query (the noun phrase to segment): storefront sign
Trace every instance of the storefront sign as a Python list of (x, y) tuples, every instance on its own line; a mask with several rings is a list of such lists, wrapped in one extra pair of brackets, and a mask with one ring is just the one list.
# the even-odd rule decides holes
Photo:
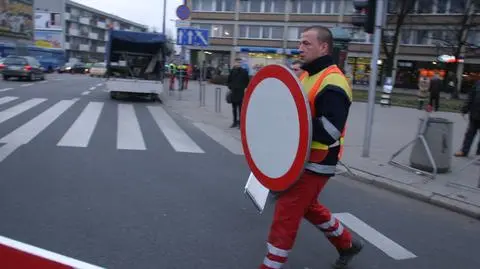
[(10, 0), (8, 1), (0, 1), (0, 19), (2, 23), (0, 25), (0, 36), (22, 39), (27, 40), (33, 40), (33, 22), (34, 18), (33, 5), (33, 0)]
[(59, 13), (38, 12), (37, 12), (35, 12), (35, 29), (62, 29), (61, 20), (61, 14)]
[(62, 48), (62, 31), (54, 30), (36, 30), (35, 33), (35, 45), (39, 47), (52, 48)]

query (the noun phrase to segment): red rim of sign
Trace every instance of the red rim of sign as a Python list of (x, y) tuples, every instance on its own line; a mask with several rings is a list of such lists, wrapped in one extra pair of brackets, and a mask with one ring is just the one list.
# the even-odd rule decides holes
[[(303, 171), (306, 159), (309, 154), (310, 124), (308, 116), (309, 114), (307, 104), (301, 88), (292, 73), (282, 66), (278, 65), (268, 65), (257, 72), (249, 84), (245, 93), (241, 110), (241, 137), (242, 145), (247, 162), (254, 176), (267, 188), (274, 191), (281, 191), (286, 189), (297, 181)], [(246, 133), (247, 111), (250, 99), (255, 89), (261, 81), (268, 78), (274, 78), (279, 80), (287, 86), (291, 93), (297, 108), (300, 133), (296, 156), (291, 166), (285, 174), (277, 178), (272, 178), (264, 174), (253, 161), (248, 145)]]

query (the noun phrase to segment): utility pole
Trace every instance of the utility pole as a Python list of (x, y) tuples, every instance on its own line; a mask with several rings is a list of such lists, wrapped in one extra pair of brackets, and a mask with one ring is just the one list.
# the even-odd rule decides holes
[(163, 33), (165, 36), (166, 32), (166, 12), (167, 4), (167, 0), (162, 1), (164, 2), (163, 11)]

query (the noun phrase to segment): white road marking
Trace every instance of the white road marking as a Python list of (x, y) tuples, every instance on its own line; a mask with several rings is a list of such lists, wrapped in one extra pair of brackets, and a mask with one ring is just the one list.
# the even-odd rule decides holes
[(27, 83), (25, 84), (21, 84), (20, 87), (26, 87), (34, 85), (34, 83)]
[(0, 162), (1, 162), (5, 159), (11, 154), (18, 148), (22, 145), (6, 144), (2, 146), (0, 146)]
[(0, 112), (0, 123), (2, 123), (26, 111), (46, 101), (48, 99), (42, 98), (34, 98), (32, 99), (31, 99), (16, 105), (5, 110)]
[(86, 95), (90, 94), (90, 91), (85, 91), (80, 94), (82, 95)]
[(240, 141), (227, 134), (222, 130), (212, 126), (202, 123), (198, 122), (193, 124), (211, 138), (224, 147), (232, 153), (238, 155), (244, 155), (242, 146)]
[(204, 153), (204, 151), (183, 131), (167, 113), (162, 107), (158, 106), (148, 106), (148, 108), (158, 126), (174, 149), (178, 152), (200, 153)]
[(87, 147), (92, 135), (94, 131), (103, 108), (103, 103), (99, 102), (90, 102), (85, 108), (80, 115), (60, 141), (58, 142), (57, 146), (82, 147)]
[(46, 80), (42, 80), (44, 81), (40, 81), (39, 83), (47, 83), (49, 81)]
[(90, 90), (95, 90), (96, 87), (94, 86), (89, 89)]
[(100, 83), (96, 85), (99, 87), (103, 85), (103, 84), (104, 83)]
[(28, 143), (46, 128), (58, 118), (62, 114), (76, 102), (69, 100), (62, 100), (20, 127), (13, 131), (7, 135), (0, 139), (0, 143), (11, 143), (15, 145), (20, 145)]
[(0, 98), (0, 105), (8, 103), (17, 99), (19, 98), (17, 97), (5, 96), (7, 97), (4, 97)]
[(135, 111), (133, 105), (127, 104), (118, 104), (118, 120), (117, 143), (117, 149), (136, 150), (145, 150), (146, 148), (145, 144), (138, 120), (136, 116)]
[[(11, 239), (6, 237), (0, 236), (0, 247), (4, 246), (15, 249), (26, 254), (27, 253), (41, 258), (68, 266), (73, 268), (92, 269), (103, 269), (97, 266), (80, 261), (69, 257), (46, 250)], [(8, 260), (8, 257), (4, 257), (4, 258)]]
[(350, 213), (337, 213), (333, 215), (340, 220), (346, 226), (385, 253), (392, 258), (396, 260), (400, 260), (416, 258), (417, 256), (382, 234)]
[(11, 90), (13, 90), (13, 88), (3, 88), (5, 89), (0, 89), (0, 92), (5, 92)]
[(59, 81), (63, 80), (64, 79), (58, 78), (54, 78), (54, 80)]

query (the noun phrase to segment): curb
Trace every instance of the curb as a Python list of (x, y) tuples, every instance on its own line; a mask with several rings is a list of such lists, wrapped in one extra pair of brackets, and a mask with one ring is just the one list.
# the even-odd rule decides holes
[(480, 206), (475, 205), (440, 194), (433, 192), (419, 189), (406, 184), (394, 181), (394, 180), (373, 175), (352, 167), (350, 167), (351, 170), (355, 170), (355, 174), (352, 175), (343, 170), (339, 174), (354, 180), (364, 183), (373, 185), (379, 188), (385, 189), (398, 194), (424, 202), (455, 212), (480, 220)]

